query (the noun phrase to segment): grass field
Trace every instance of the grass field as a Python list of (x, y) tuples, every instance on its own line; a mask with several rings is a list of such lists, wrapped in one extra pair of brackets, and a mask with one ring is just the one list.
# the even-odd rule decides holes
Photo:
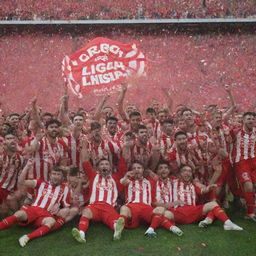
[[(140, 227), (133, 230), (125, 230), (120, 241), (112, 241), (112, 231), (100, 223), (92, 223), (87, 233), (87, 244), (80, 244), (75, 241), (71, 235), (71, 231), (72, 227), (77, 226), (78, 218), (65, 226), (61, 229), (44, 237), (30, 241), (25, 248), (21, 248), (18, 243), (18, 238), (24, 234), (31, 232), (33, 228), (15, 226), (9, 229), (0, 232), (0, 256), (80, 256), (84, 255), (107, 256), (121, 256), (152, 255), (156, 256), (187, 255), (199, 256), (203, 255), (226, 256), (252, 256), (256, 255), (256, 223), (243, 220), (241, 211), (230, 215), (233, 221), (244, 228), (244, 231), (224, 231), (222, 222), (217, 221), (211, 226), (206, 229), (199, 229), (196, 224), (190, 225), (182, 225), (180, 226), (184, 233), (183, 237), (178, 237), (163, 229), (157, 229), (158, 237), (155, 239), (149, 239), (144, 237), (145, 227)], [(206, 245), (202, 247), (202, 242)]]

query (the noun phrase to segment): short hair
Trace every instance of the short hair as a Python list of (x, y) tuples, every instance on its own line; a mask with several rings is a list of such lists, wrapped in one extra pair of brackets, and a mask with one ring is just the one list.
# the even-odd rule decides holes
[(73, 117), (72, 118), (72, 122), (76, 116), (79, 116), (83, 118), (84, 120), (84, 115), (80, 113), (75, 113)]
[(133, 160), (129, 168), (129, 172), (132, 168), (132, 167), (134, 164), (138, 164), (142, 166), (143, 168), (144, 169), (145, 169), (144, 166), (142, 162), (138, 160), (134, 160), (134, 162)]
[(105, 106), (103, 109), (110, 108), (113, 112), (113, 108), (110, 106)]
[(255, 112), (245, 112), (242, 117), (245, 118), (247, 116), (251, 115), (255, 117)]
[(100, 158), (96, 163), (96, 167), (98, 167), (100, 163), (100, 162), (104, 161), (108, 161), (108, 162), (110, 161), (106, 158)]
[(8, 118), (12, 118), (10, 117), (14, 116), (20, 117), (21, 116), (17, 113), (13, 113), (9, 115)]
[(51, 119), (47, 121), (45, 125), (46, 129), (47, 129), (49, 125), (56, 124), (59, 128), (61, 126), (61, 122), (59, 120), (55, 119)]
[(163, 160), (159, 160), (158, 164), (157, 162), (156, 171), (158, 169), (160, 165), (167, 165), (169, 168), (169, 162), (165, 160), (161, 159)]
[(71, 167), (69, 172), (69, 176), (73, 176), (71, 177), (77, 176), (79, 172), (79, 168), (77, 167)]
[(8, 130), (6, 134), (4, 134), (3, 138), (4, 136), (4, 138), (9, 135), (13, 135), (13, 136), (17, 137), (17, 134), (13, 131), (15, 130), (12, 129)]
[(179, 170), (180, 172), (183, 168), (188, 167), (192, 170), (193, 173), (193, 169), (192, 166), (191, 166), (188, 164), (181, 164), (180, 168), (179, 166)]
[(138, 128), (138, 130), (145, 129), (146, 129), (148, 128), (144, 125), (139, 125)]
[(192, 113), (194, 112), (190, 109), (188, 108), (186, 108), (181, 111), (181, 115), (185, 114), (183, 113), (187, 111), (188, 111)]
[(118, 122), (118, 118), (114, 116), (111, 116), (106, 119), (106, 123), (108, 123), (108, 121), (114, 121)]
[(162, 113), (168, 114), (168, 111), (163, 109), (164, 110), (159, 110), (157, 114), (160, 115), (158, 114)]
[(5, 125), (9, 127), (9, 128), (13, 128), (12, 127), (9, 123), (5, 122), (1, 125), (1, 126)]
[(156, 114), (156, 111), (152, 108), (147, 108), (146, 111), (146, 113), (151, 113)]
[(60, 172), (64, 175), (67, 173), (58, 165), (54, 165), (51, 170), (51, 171)]
[(101, 127), (100, 123), (96, 122), (92, 122), (94, 123), (91, 123), (90, 130), (91, 128), (91, 131), (98, 129), (101, 129)]
[(179, 135), (183, 135), (187, 136), (187, 134), (183, 131), (179, 131), (177, 132), (176, 132), (174, 136), (175, 140), (176, 140), (176, 139)]
[(130, 131), (129, 131), (125, 133), (125, 136), (131, 136), (135, 137), (134, 133)]
[(173, 119), (167, 119), (163, 121), (163, 124), (174, 124), (174, 123)]
[(135, 111), (131, 113), (130, 112), (129, 119), (130, 119), (134, 116), (140, 116), (141, 118), (141, 116), (140, 112), (136, 111)]
[(51, 112), (46, 112), (44, 113), (43, 113), (42, 117), (47, 116), (51, 116), (53, 119), (53, 114), (49, 113)]

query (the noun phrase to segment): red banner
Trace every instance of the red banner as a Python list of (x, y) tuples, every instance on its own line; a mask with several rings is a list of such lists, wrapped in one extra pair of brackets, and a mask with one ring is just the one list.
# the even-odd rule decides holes
[(65, 56), (62, 62), (62, 69), (64, 80), (75, 95), (82, 97), (84, 93), (92, 93), (99, 95), (116, 92), (120, 89), (120, 83), (127, 79), (128, 76), (140, 76), (145, 75), (146, 60), (144, 54), (139, 50), (136, 42), (124, 44), (105, 38), (98, 37), (70, 56)]

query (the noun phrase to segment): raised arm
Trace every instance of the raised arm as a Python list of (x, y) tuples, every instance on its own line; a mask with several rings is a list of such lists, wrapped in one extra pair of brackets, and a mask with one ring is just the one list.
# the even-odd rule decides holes
[(39, 128), (44, 129), (44, 125), (42, 121), (41, 120), (39, 112), (37, 105), (37, 99), (38, 98), (34, 97), (31, 102), (32, 109), (31, 112), (31, 116), (33, 120), (34, 120), (36, 124)]
[(128, 119), (126, 113), (125, 113), (123, 104), (124, 100), (127, 90), (127, 84), (128, 86), (127, 82), (123, 82), (125, 83), (122, 83), (122, 89), (117, 101), (117, 107), (119, 114), (124, 121), (127, 121)]
[(69, 98), (67, 90), (67, 86), (64, 86), (64, 94), (61, 98), (61, 102), (60, 106), (59, 117), (61, 121), (63, 126), (67, 127), (72, 124), (71, 123), (71, 122), (69, 118), (68, 111), (68, 104)]
[(110, 96), (108, 94), (106, 95), (105, 95), (100, 103), (97, 108), (93, 117), (91, 118), (94, 120), (99, 121), (100, 119), (103, 108)]
[(37, 183), (37, 181), (35, 180), (26, 180), (27, 175), (28, 177), (28, 173), (33, 167), (34, 161), (33, 159), (29, 159), (26, 164), (21, 173), (18, 179), (18, 185), (21, 186), (25, 186), (31, 188), (35, 188)]
[(172, 113), (173, 109), (173, 100), (170, 94), (168, 89), (166, 88), (162, 88), (163, 94), (166, 99), (167, 104), (169, 113)]

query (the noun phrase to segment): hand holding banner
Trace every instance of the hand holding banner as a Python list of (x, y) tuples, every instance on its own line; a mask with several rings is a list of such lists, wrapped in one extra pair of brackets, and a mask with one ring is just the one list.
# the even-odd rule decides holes
[(115, 92), (120, 88), (120, 84), (130, 76), (141, 76), (145, 74), (145, 66), (146, 60), (144, 55), (137, 47), (137, 43), (124, 44), (105, 38), (98, 37), (70, 56), (65, 56), (62, 62), (62, 70), (64, 79), (67, 84), (74, 94), (81, 98), (84, 93), (90, 93), (92, 92), (97, 95)]

